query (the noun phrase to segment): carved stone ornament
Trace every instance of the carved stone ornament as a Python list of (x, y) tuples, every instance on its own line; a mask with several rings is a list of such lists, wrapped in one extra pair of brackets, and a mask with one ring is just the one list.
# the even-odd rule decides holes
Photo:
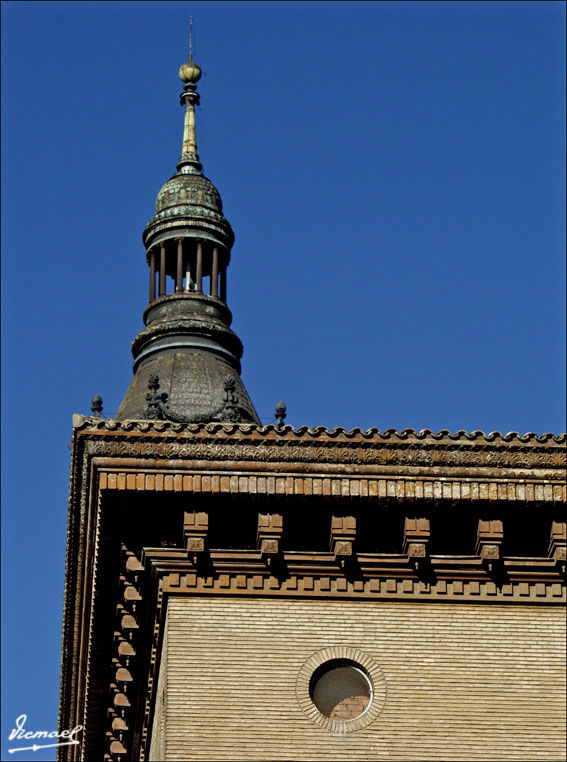
[(426, 545), (423, 543), (410, 543), (408, 547), (408, 555), (411, 557), (424, 558), (426, 555)]
[(146, 399), (148, 403), (144, 413), (145, 419), (150, 420), (170, 421), (175, 424), (189, 424), (215, 422), (240, 423), (255, 423), (249, 412), (239, 404), (239, 397), (235, 394), (236, 382), (234, 378), (229, 375), (223, 382), (224, 393), (222, 406), (211, 412), (204, 412), (194, 411), (189, 417), (174, 410), (168, 403), (168, 394), (158, 392), (160, 385), (158, 376), (154, 374), (149, 377)]
[(144, 414), (147, 419), (152, 420), (164, 420), (167, 416), (167, 404), (168, 394), (158, 391), (160, 387), (158, 375), (153, 374), (149, 376), (148, 385), (148, 392), (146, 395), (147, 406)]
[(348, 541), (341, 541), (335, 543), (335, 553), (337, 556), (352, 555), (353, 550), (352, 547), (352, 542)]

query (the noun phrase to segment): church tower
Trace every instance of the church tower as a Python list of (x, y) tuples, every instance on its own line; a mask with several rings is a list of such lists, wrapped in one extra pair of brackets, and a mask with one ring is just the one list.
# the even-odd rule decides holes
[(60, 760), (447, 760), (558, 760), (564, 753), (564, 625), (566, 537), (565, 435), (432, 431), (290, 427), (284, 424), (285, 405), (276, 406), (277, 425), (262, 426), (240, 378), (241, 341), (230, 328), (226, 278), (234, 236), (216, 187), (204, 175), (197, 151), (195, 109), (200, 69), (191, 57), (180, 69), (184, 123), (181, 155), (174, 174), (158, 193), (154, 214), (142, 232), (149, 272), (149, 303), (144, 313), (145, 326), (133, 341), (134, 377), (114, 418), (101, 418), (102, 399), (94, 397), (91, 416), (74, 415), (64, 606), (60, 731), (82, 726), (76, 742), (59, 748)]

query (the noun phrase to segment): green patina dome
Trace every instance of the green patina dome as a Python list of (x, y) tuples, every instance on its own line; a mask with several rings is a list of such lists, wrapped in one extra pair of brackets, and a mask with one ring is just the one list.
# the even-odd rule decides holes
[(157, 196), (155, 206), (155, 217), (165, 210), (170, 208), (188, 204), (195, 207), (203, 207), (222, 216), (222, 201), (219, 193), (211, 181), (202, 174), (183, 174), (179, 173), (170, 178), (162, 187)]
[(154, 214), (147, 224), (142, 237), (146, 245), (150, 244), (154, 237), (165, 230), (178, 228), (195, 229), (195, 235), (210, 233), (211, 238), (218, 238), (221, 243), (229, 248), (235, 239), (231, 226), (224, 216), (221, 196), (211, 181), (201, 173), (178, 172), (163, 185), (156, 198)]

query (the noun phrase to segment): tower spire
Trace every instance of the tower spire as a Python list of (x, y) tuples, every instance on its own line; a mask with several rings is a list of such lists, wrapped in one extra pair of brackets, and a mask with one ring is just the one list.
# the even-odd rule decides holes
[(145, 326), (132, 342), (134, 377), (116, 415), (118, 419), (164, 418), (177, 422), (197, 422), (220, 421), (259, 423), (259, 419), (240, 378), (242, 342), (230, 328), (232, 316), (227, 304), (227, 272), (235, 233), (224, 216), (221, 197), (214, 185), (203, 173), (197, 150), (195, 131), (195, 107), (199, 102), (196, 84), (201, 76), (201, 69), (193, 59), (192, 22), (190, 26), (189, 60), (180, 66), (179, 75), (184, 84), (181, 102), (185, 109), (182, 149), (176, 172), (162, 187), (157, 196), (154, 213), (144, 229), (143, 236), (149, 268), (149, 303), (144, 313)]
[(181, 65), (178, 75), (184, 84), (184, 91), (180, 97), (181, 105), (185, 105), (185, 115), (181, 156), (176, 166), (177, 170), (184, 173), (200, 173), (202, 168), (197, 151), (195, 123), (195, 106), (199, 105), (200, 97), (196, 90), (196, 84), (201, 76), (201, 70), (198, 64), (193, 61), (192, 42), (192, 17), (190, 17), (189, 50), (189, 60)]

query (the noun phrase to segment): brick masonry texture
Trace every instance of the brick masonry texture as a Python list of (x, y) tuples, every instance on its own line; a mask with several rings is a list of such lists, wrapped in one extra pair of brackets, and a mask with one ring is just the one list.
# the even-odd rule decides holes
[(161, 667), (158, 682), (155, 704), (154, 721), (149, 758), (153, 760), (164, 760), (166, 752), (165, 747), (166, 730), (165, 726), (166, 714), (165, 708), (166, 702), (166, 691), (168, 672), (167, 664), (168, 642), (167, 631), (164, 635), (162, 648)]
[(526, 502), (564, 503), (567, 498), (567, 487), (563, 484), (507, 483), (484, 482), (470, 480), (462, 482), (445, 477), (438, 479), (406, 479), (397, 476), (393, 478), (350, 478), (308, 477), (292, 475), (271, 476), (217, 473), (213, 472), (189, 475), (178, 472), (132, 473), (118, 471), (101, 473), (99, 488), (107, 490), (156, 491), (174, 492), (250, 494), (269, 495), (314, 495), (362, 498), (373, 497), (403, 500), (438, 500), (483, 501), (504, 500)]
[[(169, 601), (150, 758), (170, 760), (447, 760), (565, 760), (565, 615), (560, 607), (391, 602), (387, 601), (305, 600), (171, 596)], [(314, 653), (333, 646), (345, 646), (363, 651), (380, 667), (385, 678), (386, 698), (382, 711), (367, 727), (342, 735), (334, 734), (314, 723), (298, 706), (298, 671)]]

